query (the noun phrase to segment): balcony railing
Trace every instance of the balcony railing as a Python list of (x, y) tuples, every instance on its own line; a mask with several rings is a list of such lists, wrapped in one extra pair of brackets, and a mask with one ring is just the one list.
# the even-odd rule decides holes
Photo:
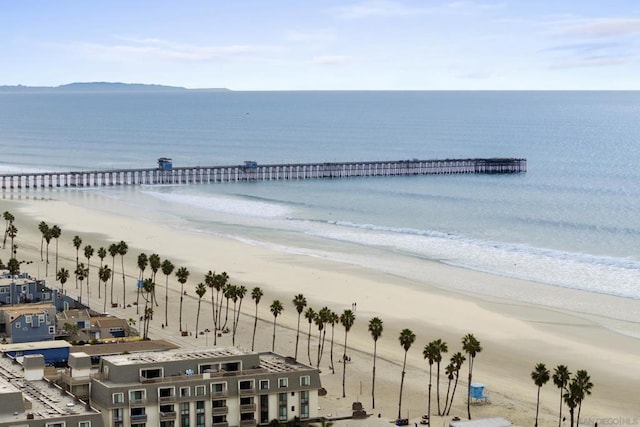
[(141, 397), (143, 398), (130, 398), (129, 401), (131, 405), (137, 405), (146, 404), (147, 402), (147, 398), (145, 397)]
[(219, 422), (218, 423), (214, 423), (213, 422), (212, 427), (229, 427), (229, 426), (228, 422)]
[(240, 427), (250, 427), (255, 426), (257, 425), (257, 421), (254, 419), (251, 419), (247, 420), (240, 420)]
[(160, 419), (163, 420), (171, 420), (176, 418), (176, 413), (175, 411), (173, 412), (160, 412)]
[(170, 395), (172, 396), (160, 396), (159, 398), (159, 402), (163, 403), (166, 402), (171, 402), (175, 401), (176, 397), (175, 395)]
[[(179, 375), (174, 375), (163, 377), (147, 378), (140, 376), (138, 381), (145, 384), (155, 383), (174, 382), (190, 380), (203, 380), (203, 374), (197, 374), (191, 375), (181, 374)], [(257, 368), (253, 369), (247, 369), (240, 371), (232, 371), (228, 372), (224, 371), (212, 372), (207, 373), (209, 379), (234, 376), (238, 377), (249, 376), (253, 376), (256, 374), (269, 372), (264, 368)], [(97, 375), (95, 379), (104, 380), (104, 375)]]
[(252, 395), (256, 393), (256, 391), (255, 387), (251, 388), (240, 389), (239, 392), (240, 395)]
[(222, 391), (212, 391), (211, 393), (211, 397), (214, 398), (219, 398), (228, 397), (228, 391), (226, 390)]
[(130, 417), (131, 421), (146, 421), (147, 419), (147, 414), (137, 414), (135, 415), (131, 414)]
[(256, 404), (241, 404), (239, 408), (240, 410), (240, 412), (255, 412), (256, 410)]
[(213, 407), (212, 410), (212, 415), (224, 415), (228, 414), (229, 410), (230, 409), (226, 406), (222, 407)]

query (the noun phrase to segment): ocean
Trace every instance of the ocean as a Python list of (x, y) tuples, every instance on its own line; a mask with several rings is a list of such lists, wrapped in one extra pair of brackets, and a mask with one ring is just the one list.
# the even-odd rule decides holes
[[(38, 194), (114, 212), (128, 212), (174, 229), (228, 236), (251, 244), (359, 265), (410, 278), (423, 278), (424, 272), (393, 261), (405, 259), (413, 266), (427, 260), (555, 286), (640, 300), (640, 92), (378, 92), (366, 92), (4, 93), (0, 93), (0, 172), (155, 167), (158, 157), (171, 157), (175, 166), (236, 165), (248, 160), (264, 163), (462, 158), (473, 157), (527, 157), (528, 173), (513, 175), (455, 175), (164, 186), (37, 190)], [(508, 297), (530, 301), (527, 291), (515, 289)], [(499, 297), (504, 290), (481, 290)], [(456, 290), (472, 290), (472, 283)]]

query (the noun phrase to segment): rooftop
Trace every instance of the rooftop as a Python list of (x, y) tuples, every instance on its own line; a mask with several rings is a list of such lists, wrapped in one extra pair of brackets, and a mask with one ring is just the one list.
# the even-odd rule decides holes
[[(0, 394), (11, 394), (19, 391), (27, 402), (23, 404), (15, 404), (15, 400), (7, 404), (7, 399), (3, 399), (4, 404), (0, 416), (0, 423), (24, 422), (31, 413), (35, 419), (52, 419), (67, 415), (80, 414), (93, 414), (97, 412), (81, 402), (76, 401), (73, 396), (44, 380), (30, 381), (25, 381), (22, 367), (5, 357), (0, 357)], [(4, 405), (10, 405), (13, 407), (5, 407)]]
[(70, 348), (71, 344), (66, 341), (62, 340), (52, 340), (48, 341), (30, 342), (20, 343), (4, 344), (0, 345), (0, 352), (4, 353), (14, 351), (40, 350), (45, 349)]
[(163, 352), (142, 352), (134, 354), (125, 354), (109, 356), (105, 356), (103, 360), (107, 360), (114, 365), (124, 366), (129, 365), (153, 363), (158, 363), (184, 360), (207, 359), (222, 357), (250, 355), (252, 353), (233, 347), (226, 348), (218, 348), (202, 350), (184, 349), (175, 350)]
[(166, 340), (145, 340), (141, 341), (123, 342), (105, 344), (93, 345), (75, 346), (71, 347), (70, 353), (82, 352), (92, 356), (103, 356), (120, 354), (126, 352), (130, 353), (149, 352), (169, 350), (177, 349), (180, 347)]

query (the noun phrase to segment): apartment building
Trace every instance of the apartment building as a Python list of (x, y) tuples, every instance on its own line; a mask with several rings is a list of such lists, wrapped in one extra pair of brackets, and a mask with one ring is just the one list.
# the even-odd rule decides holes
[(179, 350), (106, 356), (101, 359), (99, 373), (91, 378), (91, 405), (102, 412), (104, 425), (111, 427), (143, 427), (150, 426), (173, 427), (246, 427), (267, 424), (274, 419), (284, 422), (298, 418), (302, 420), (317, 418), (318, 392), (321, 387), (318, 370), (276, 354), (247, 352), (236, 348), (216, 348), (205, 350)]

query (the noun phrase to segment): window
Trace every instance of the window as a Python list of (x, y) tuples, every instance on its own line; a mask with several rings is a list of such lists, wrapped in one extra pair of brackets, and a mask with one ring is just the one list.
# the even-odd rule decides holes
[(225, 392), (227, 388), (227, 384), (225, 383), (214, 383), (212, 384), (211, 385), (211, 390), (212, 394), (221, 394)]
[(279, 421), (286, 421), (287, 419), (287, 394), (285, 393), (279, 393), (278, 396), (278, 417)]
[(254, 380), (245, 380), (239, 382), (239, 388), (241, 393), (244, 391), (253, 391), (254, 387)]
[(40, 314), (39, 313), (38, 318), (39, 323), (44, 323), (45, 321), (45, 316), (44, 314)]
[(199, 385), (195, 387), (195, 392), (196, 396), (202, 396), (206, 395), (206, 389), (204, 385)]
[(17, 329), (21, 328), (21, 326), (20, 322), (16, 322), (15, 324), (15, 328)]
[(65, 427), (65, 425), (66, 425), (64, 421), (58, 421), (60, 422), (56, 422), (48, 423), (47, 422), (46, 427)]
[(170, 398), (175, 396), (175, 388), (173, 387), (167, 387), (165, 388), (159, 388), (158, 390), (159, 396), (161, 401), (167, 399), (165, 398)]
[(202, 364), (198, 366), (198, 372), (201, 374), (207, 372), (218, 372), (219, 370), (220, 365), (218, 364)]
[(260, 380), (259, 384), (260, 390), (268, 390), (269, 388), (269, 380)]
[(185, 402), (180, 404), (180, 426), (183, 427), (190, 427), (189, 406), (190, 404), (187, 402)]
[(160, 410), (161, 414), (166, 414), (173, 413), (175, 412), (174, 405), (172, 404), (167, 404), (165, 405), (160, 405)]
[(32, 315), (25, 315), (25, 323), (28, 324), (32, 324)]
[(122, 393), (113, 393), (112, 396), (112, 402), (115, 404), (124, 403), (124, 394)]
[(196, 404), (196, 413), (199, 414), (203, 414), (205, 411), (205, 401), (197, 401)]
[(300, 377), (300, 385), (303, 386), (309, 386), (310, 384), (310, 377), (308, 376), (304, 376)]
[(159, 378), (163, 376), (163, 368), (151, 368), (149, 369), (141, 369), (140, 374), (140, 376), (146, 379), (148, 379)]
[(49, 334), (55, 334), (55, 326), (49, 326), (48, 329)]
[(288, 379), (286, 378), (279, 378), (278, 381), (278, 387), (280, 388), (284, 388), (288, 387)]
[(114, 423), (122, 423), (123, 419), (123, 408), (115, 408), (117, 409), (113, 409), (112, 413), (113, 415), (113, 419)]
[(89, 421), (82, 421), (78, 423), (78, 427), (91, 427), (91, 422)]
[(145, 403), (146, 397), (146, 391), (144, 390), (133, 390), (129, 392), (129, 397), (130, 403)]
[(188, 397), (191, 395), (190, 390), (191, 390), (190, 387), (181, 387), (180, 390), (180, 396), (183, 397)]
[(309, 391), (301, 391), (300, 394), (300, 417), (304, 419), (305, 418), (309, 418)]

